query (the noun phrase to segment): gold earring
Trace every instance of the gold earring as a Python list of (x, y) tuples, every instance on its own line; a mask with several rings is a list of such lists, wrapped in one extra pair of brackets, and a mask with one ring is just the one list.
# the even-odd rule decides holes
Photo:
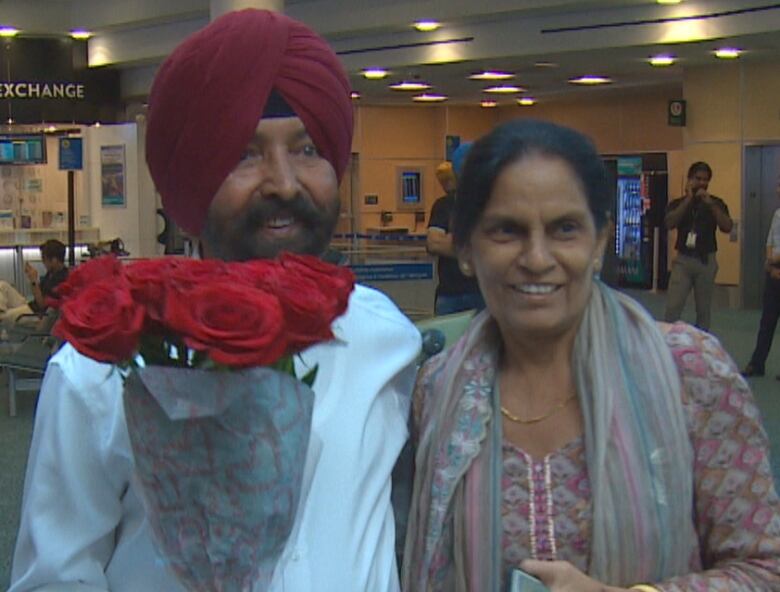
[(466, 262), (461, 262), (460, 264), (460, 268), (463, 274), (467, 276), (470, 276), (472, 272), (471, 266)]
[(599, 273), (601, 271), (602, 267), (602, 261), (600, 258), (596, 258), (595, 260), (594, 258), (593, 268), (595, 273)]

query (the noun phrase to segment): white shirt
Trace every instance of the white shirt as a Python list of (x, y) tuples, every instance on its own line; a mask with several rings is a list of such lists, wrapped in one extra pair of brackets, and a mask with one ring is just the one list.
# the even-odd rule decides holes
[[(349, 311), (332, 325), (336, 340), (312, 347), (302, 354), (305, 365), (318, 364), (311, 435), (305, 470), (311, 477), (310, 491), (299, 507), (295, 525), (279, 562), (270, 589), (275, 592), (337, 591), (342, 592), (393, 592), (399, 589), (395, 556), (395, 527), (390, 501), (392, 468), (407, 437), (407, 418), (420, 340), (418, 331), (383, 294), (359, 285), (350, 299)], [(84, 357), (67, 344), (52, 358), (42, 386), (27, 470), (20, 528), (13, 564), (10, 592), (29, 590), (110, 590), (114, 592), (184, 591), (182, 586), (166, 568), (152, 543), (150, 530), (132, 478), (133, 462), (121, 398), (122, 380), (116, 369)]]
[(767, 247), (772, 247), (774, 255), (780, 254), (780, 208), (775, 210), (770, 227), (767, 239)]

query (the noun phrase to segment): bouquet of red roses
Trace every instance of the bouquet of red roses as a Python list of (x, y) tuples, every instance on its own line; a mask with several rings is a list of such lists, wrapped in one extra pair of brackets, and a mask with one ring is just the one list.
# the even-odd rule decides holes
[(278, 259), (237, 262), (168, 258), (146, 260), (124, 265), (112, 256), (91, 260), (73, 270), (52, 303), (61, 313), (53, 332), (88, 357), (117, 365), (123, 373), (125, 416), (135, 461), (135, 473), (157, 547), (179, 579), (192, 590), (242, 591), (267, 586), (292, 528), (298, 504), (307, 486), (302, 475), (307, 453), (314, 396), (310, 388), (316, 368), (308, 368), (302, 381), (295, 378), (293, 356), (312, 344), (332, 339), (331, 322), (345, 311), (355, 280), (350, 270), (324, 263), (314, 257), (283, 254)]

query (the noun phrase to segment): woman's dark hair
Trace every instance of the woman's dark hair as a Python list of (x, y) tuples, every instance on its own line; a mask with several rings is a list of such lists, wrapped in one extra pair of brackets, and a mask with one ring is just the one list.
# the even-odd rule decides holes
[(531, 154), (540, 154), (561, 158), (571, 167), (581, 182), (597, 229), (604, 228), (612, 208), (612, 194), (603, 162), (591, 141), (584, 135), (571, 129), (548, 122), (536, 120), (518, 119), (501, 125), (474, 143), (469, 152), (459, 179), (453, 217), (453, 239), (456, 246), (461, 247), (467, 243), (490, 198), (495, 181), (504, 168)]

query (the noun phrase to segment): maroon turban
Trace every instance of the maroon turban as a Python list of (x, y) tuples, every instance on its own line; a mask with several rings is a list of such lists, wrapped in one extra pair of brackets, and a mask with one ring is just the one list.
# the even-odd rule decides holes
[(210, 204), (220, 185), (237, 164), (253, 135), (270, 93), (274, 88), (300, 118), (321, 154), (331, 163), (340, 179), (345, 169), (351, 149), (353, 121), (348, 79), (337, 57), (323, 39), (303, 24), (281, 14), (263, 10), (247, 9), (225, 14), (181, 43), (160, 67), (150, 92), (146, 147), (146, 158), (155, 185), (162, 197), (164, 209), (179, 226), (196, 236), (202, 231)]

